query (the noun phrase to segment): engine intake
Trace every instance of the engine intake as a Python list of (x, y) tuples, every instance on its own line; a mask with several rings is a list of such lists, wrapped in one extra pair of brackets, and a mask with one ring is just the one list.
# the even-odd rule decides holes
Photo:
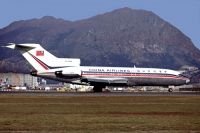
[(30, 74), (30, 75), (35, 76), (37, 76), (37, 71), (33, 70), (35, 71), (31, 71)]

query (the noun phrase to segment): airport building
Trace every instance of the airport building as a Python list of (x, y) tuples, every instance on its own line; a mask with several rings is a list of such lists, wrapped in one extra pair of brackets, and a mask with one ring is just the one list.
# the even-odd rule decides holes
[(15, 86), (24, 86), (28, 87), (33, 88), (37, 86), (38, 86), (38, 78), (36, 77), (34, 77), (29, 74), (13, 73), (0, 73), (0, 84), (5, 84)]

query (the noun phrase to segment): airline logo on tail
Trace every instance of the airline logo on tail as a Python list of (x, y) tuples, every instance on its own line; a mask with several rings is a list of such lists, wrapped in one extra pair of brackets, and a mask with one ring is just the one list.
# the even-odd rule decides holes
[(36, 56), (44, 56), (44, 51), (36, 51)]

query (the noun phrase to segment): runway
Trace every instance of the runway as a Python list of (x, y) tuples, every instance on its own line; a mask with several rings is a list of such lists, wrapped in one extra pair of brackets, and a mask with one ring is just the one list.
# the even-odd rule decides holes
[(0, 96), (4, 94), (11, 95), (19, 95), (36, 96), (52, 96), (75, 97), (91, 97), (102, 96), (106, 97), (113, 96), (200, 96), (200, 92), (185, 91), (183, 92), (104, 92), (100, 93), (86, 92), (66, 92), (46, 91), (47, 92), (41, 91), (0, 91)]

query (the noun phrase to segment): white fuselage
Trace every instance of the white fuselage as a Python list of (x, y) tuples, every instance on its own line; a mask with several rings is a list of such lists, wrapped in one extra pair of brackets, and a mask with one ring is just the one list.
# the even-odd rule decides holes
[[(147, 68), (140, 68), (132, 67), (134, 68), (128, 67), (105, 67), (85, 66), (81, 66), (77, 67), (70, 67), (54, 69), (51, 69), (44, 72), (38, 72), (38, 76), (42, 76), (48, 78), (48, 77), (53, 78), (58, 78), (56, 79), (62, 78), (62, 82), (64, 77), (66, 82), (67, 81), (71, 82), (71, 81), (79, 79), (81, 82), (81, 79), (105, 79), (110, 80), (120, 78), (125, 78), (128, 80), (127, 84), (128, 86), (141, 85), (161, 85), (165, 86), (172, 85), (178, 85), (185, 84), (190, 81), (189, 80), (189, 79), (180, 75), (180, 72), (168, 69)], [(55, 75), (56, 70), (57, 71), (63, 71), (63, 77), (59, 77)], [(75, 77), (71, 76), (72, 74), (80, 75)]]

